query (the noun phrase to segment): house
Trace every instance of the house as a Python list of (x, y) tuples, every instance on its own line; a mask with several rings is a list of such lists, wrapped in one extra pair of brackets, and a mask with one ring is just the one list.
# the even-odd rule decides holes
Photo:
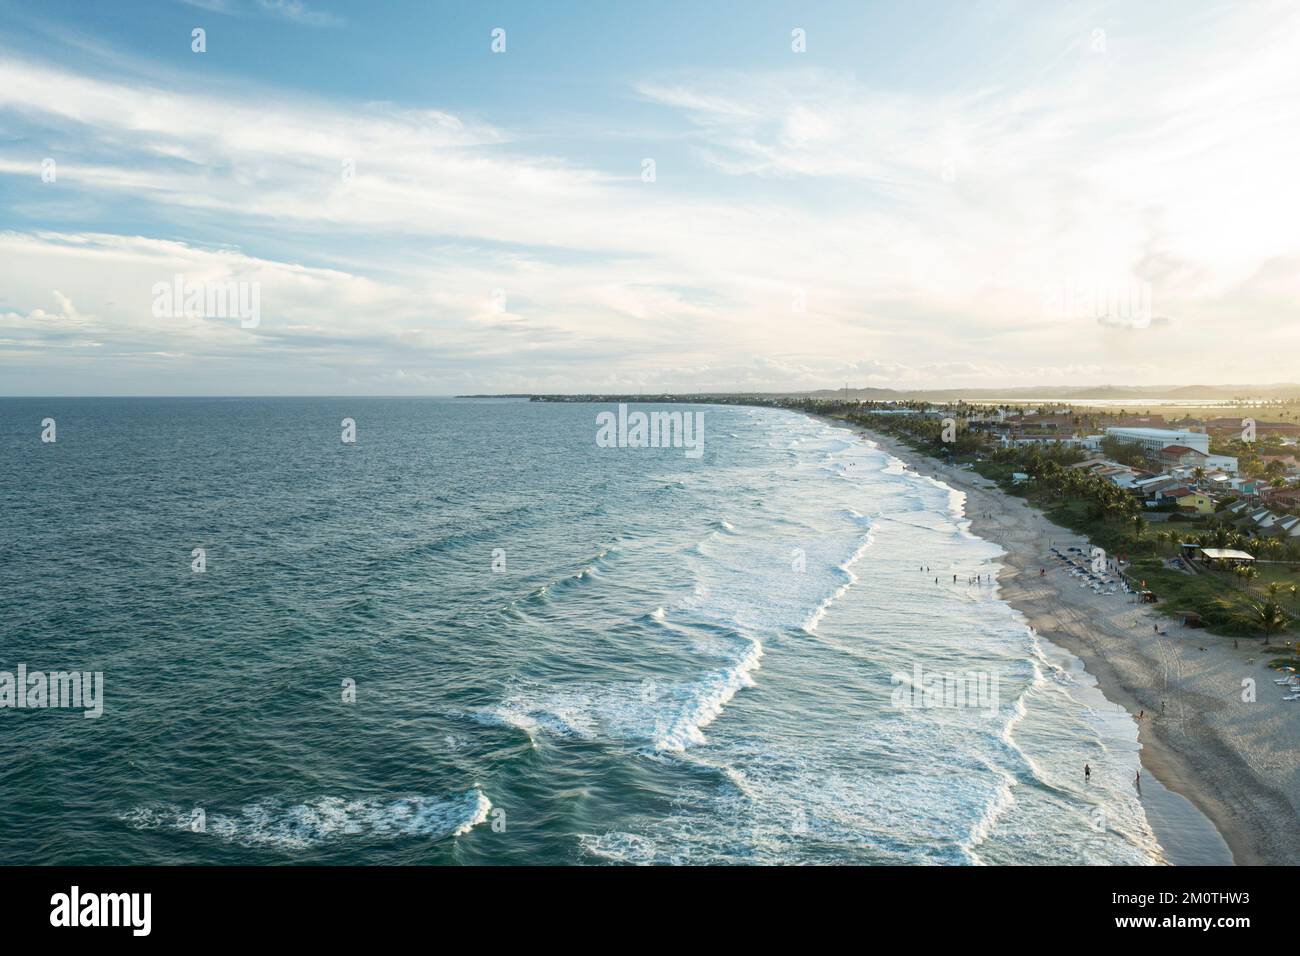
[(1266, 465), (1272, 462), (1279, 462), (1282, 466), (1284, 473), (1290, 474), (1294, 474), (1300, 471), (1300, 464), (1295, 455), (1278, 455), (1260, 455), (1260, 461)]
[(1237, 457), (1231, 456), (1212, 454), (1206, 456), (1203, 468), (1228, 472), (1233, 474), (1237, 473), (1239, 465)]
[(1213, 494), (1223, 494), (1231, 490), (1231, 476), (1221, 472), (1215, 472), (1217, 473), (1207, 474), (1199, 483), (1202, 488)]
[[(1180, 479), (1168, 474), (1161, 474), (1155, 476), (1140, 478), (1131, 484), (1131, 491), (1148, 499), (1157, 499), (1167, 489), (1178, 488), (1186, 483)], [(1184, 491), (1189, 490), (1184, 487)]]
[(1254, 530), (1258, 533), (1265, 531), (1273, 526), (1279, 520), (1279, 516), (1275, 514), (1267, 508), (1261, 508), (1250, 512), (1248, 519)]
[(1252, 506), (1250, 503), (1244, 500), (1238, 500), (1225, 508), (1223, 512), (1224, 516), (1231, 519), (1238, 518), (1247, 515)]
[(1300, 508), (1300, 487), (1294, 486), (1280, 486), (1267, 489), (1262, 497), (1271, 505), (1282, 508)]
[(1263, 481), (1259, 479), (1237, 477), (1232, 479), (1230, 483), (1232, 490), (1241, 495), (1246, 496), (1258, 496), (1265, 486)]
[(1103, 456), (1093, 456), (1087, 458), (1082, 461), (1068, 465), (1067, 468), (1075, 470), (1089, 470), (1098, 465), (1115, 465)]
[(1281, 518), (1274, 526), (1274, 530), (1280, 536), (1300, 538), (1300, 516), (1291, 515)]
[(1214, 513), (1215, 508), (1213, 500), (1207, 495), (1197, 492), (1188, 491), (1185, 495), (1178, 496), (1175, 500), (1180, 510), (1187, 511), (1202, 515)]
[(1110, 481), (1118, 487), (1124, 489), (1132, 489), (1139, 478), (1139, 473), (1134, 470), (1121, 466), (1102, 466), (1094, 469), (1093, 474)]
[(1208, 457), (1208, 453), (1180, 444), (1171, 444), (1161, 449), (1157, 455), (1157, 459), (1164, 465), (1174, 465), (1192, 468), (1204, 466)]

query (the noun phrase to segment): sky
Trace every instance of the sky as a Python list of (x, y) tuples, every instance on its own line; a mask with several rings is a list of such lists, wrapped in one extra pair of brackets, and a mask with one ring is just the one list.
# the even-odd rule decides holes
[(1277, 383), (1300, 381), (1300, 4), (1155, 0), (1122, 3), (971, 0), (908, 2), (433, 2), (429, 0), (162, 0), (110, 3), (0, 0), (0, 395), (228, 395), (783, 390), (845, 386), (906, 388)]

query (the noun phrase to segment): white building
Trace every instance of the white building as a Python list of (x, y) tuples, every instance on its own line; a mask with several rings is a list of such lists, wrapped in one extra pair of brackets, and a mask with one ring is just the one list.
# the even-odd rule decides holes
[(1182, 445), (1208, 455), (1209, 451), (1209, 435), (1205, 433), (1179, 430), (1133, 427), (1107, 427), (1106, 432), (1107, 436), (1126, 444), (1136, 444), (1149, 451), (1157, 452), (1170, 445)]

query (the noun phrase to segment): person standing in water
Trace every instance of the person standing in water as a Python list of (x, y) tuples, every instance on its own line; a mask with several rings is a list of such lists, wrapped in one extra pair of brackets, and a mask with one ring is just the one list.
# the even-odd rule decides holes
[(1084, 771), (1086, 780), (1090, 780), (1091, 772), (1090, 767), (1086, 762), (1085, 764)]

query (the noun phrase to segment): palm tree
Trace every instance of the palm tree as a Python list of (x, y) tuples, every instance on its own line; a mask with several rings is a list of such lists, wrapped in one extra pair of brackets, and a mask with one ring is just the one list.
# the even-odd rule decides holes
[(1136, 539), (1140, 540), (1147, 528), (1148, 524), (1147, 520), (1140, 514), (1136, 514), (1131, 518)]
[(1253, 622), (1264, 631), (1264, 644), (1268, 646), (1271, 633), (1284, 630), (1290, 620), (1285, 613), (1277, 603), (1271, 600), (1262, 604), (1252, 606), (1254, 610)]

